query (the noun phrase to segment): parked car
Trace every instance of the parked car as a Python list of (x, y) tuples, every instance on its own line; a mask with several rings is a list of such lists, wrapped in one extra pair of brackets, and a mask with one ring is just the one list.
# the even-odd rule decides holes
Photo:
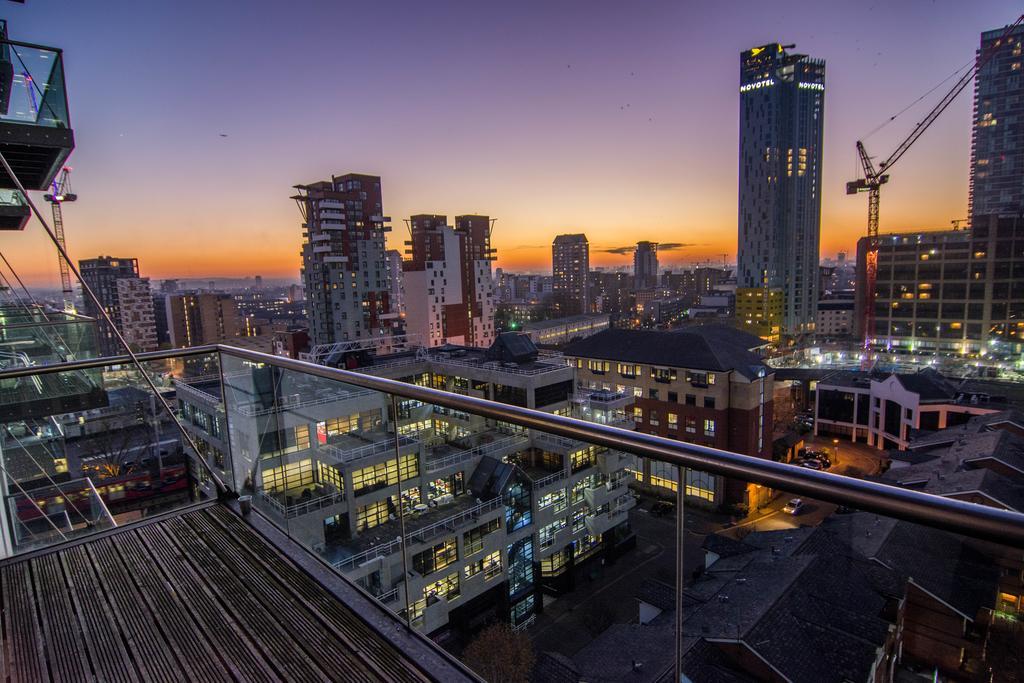
[(800, 463), (801, 466), (807, 468), (815, 470), (822, 470), (823, 466), (821, 462), (815, 459), (809, 459)]
[(793, 498), (784, 506), (783, 511), (788, 514), (795, 516), (800, 514), (802, 512), (804, 505), (802, 499), (797, 498)]

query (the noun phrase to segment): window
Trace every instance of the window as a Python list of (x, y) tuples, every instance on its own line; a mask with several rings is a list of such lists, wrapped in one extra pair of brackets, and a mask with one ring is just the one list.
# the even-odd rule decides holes
[(271, 493), (284, 493), (290, 491), (300, 493), (303, 488), (315, 485), (314, 478), (312, 460), (307, 458), (303, 460), (287, 464), (280, 467), (267, 468), (262, 471), (263, 485), (264, 490)]
[(587, 365), (588, 369), (595, 374), (604, 374), (610, 371), (610, 361), (588, 360)]
[(412, 562), (414, 570), (422, 576), (425, 576), (442, 569), (457, 561), (458, 557), (456, 539), (448, 539), (430, 548), (413, 555)]
[(649, 413), (649, 424), (652, 426), (660, 426), (659, 416), (658, 412), (652, 409)]
[(363, 506), (357, 508), (357, 531), (364, 531), (384, 523), (388, 521), (390, 517), (397, 514), (397, 509), (395, 505), (393, 496), (383, 500)]
[(697, 406), (697, 399), (696, 395), (692, 394), (685, 394), (685, 405), (692, 406)]
[(668, 428), (671, 430), (678, 430), (678, 415), (674, 413), (668, 413), (667, 418)]
[(715, 436), (715, 420), (709, 419), (704, 419), (704, 434), (711, 437)]
[(618, 363), (617, 368), (618, 372), (623, 378), (634, 379), (640, 374), (641, 366), (633, 364), (626, 364)]
[(599, 447), (595, 446), (590, 446), (572, 453), (570, 457), (571, 461), (571, 469), (573, 473), (577, 472), (587, 467), (593, 466), (596, 462), (596, 457)]
[(670, 368), (663, 368), (651, 367), (650, 374), (651, 378), (660, 383), (668, 383), (677, 379), (677, 370)]
[(467, 557), (483, 549), (484, 543), (486, 536), (500, 528), (500, 521), (496, 518), (464, 533), (463, 538), (464, 552)]
[[(357, 470), (352, 473), (352, 483), (355, 495), (360, 495), (398, 483), (398, 468), (393, 459), (388, 461)], [(419, 475), (418, 454), (410, 454), (401, 457), (401, 476), (402, 482)]]
[(464, 570), (464, 575), (467, 579), (483, 572), (485, 581), (500, 575), (502, 571), (501, 552), (496, 551), (467, 566)]
[(713, 503), (715, 499), (715, 477), (709, 473), (697, 470), (686, 469), (686, 481), (685, 494), (706, 500)]
[(588, 511), (586, 507), (581, 507), (573, 512), (572, 532), (574, 535), (584, 530), (585, 528), (585, 519)]
[(685, 431), (688, 433), (695, 434), (697, 430), (696, 425), (696, 418), (687, 416), (685, 419)]
[(555, 576), (564, 572), (568, 565), (569, 553), (566, 549), (551, 554), (549, 557), (541, 559), (540, 566), (542, 576)]
[(659, 400), (659, 393), (657, 389), (649, 389), (648, 392), (648, 398), (652, 400)]
[(450, 601), (455, 599), (460, 596), (460, 591), (459, 576), (458, 572), (455, 572), (431, 584), (424, 586), (423, 591), (424, 598), (427, 599), (434, 597), (438, 598), (443, 597)]
[(668, 394), (667, 400), (672, 403), (678, 403), (678, 394), (679, 393), (670, 391)]
[(541, 528), (539, 532), (539, 542), (542, 549), (550, 547), (554, 544), (556, 534), (567, 526), (567, 522), (565, 518), (560, 518), (555, 520), (551, 523)]
[(554, 505), (554, 513), (560, 512), (566, 508), (566, 491), (563, 487), (542, 496), (538, 499), (538, 508), (542, 508)]
[(704, 396), (704, 407), (706, 408), (715, 409), (715, 397), (711, 396)]
[[(709, 374), (702, 372), (687, 372), (687, 381), (691, 383), (694, 386), (703, 387), (707, 387), (711, 382), (708, 381)], [(709, 376), (713, 378), (713, 375)]]
[(633, 417), (634, 421), (643, 421), (643, 408), (635, 406), (633, 408)]

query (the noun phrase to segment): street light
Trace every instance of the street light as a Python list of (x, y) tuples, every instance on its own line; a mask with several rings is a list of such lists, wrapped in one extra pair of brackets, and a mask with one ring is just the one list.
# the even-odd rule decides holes
[(832, 441), (834, 448), (834, 455), (835, 465), (838, 465), (839, 461), (839, 445), (840, 441), (838, 438), (834, 438)]

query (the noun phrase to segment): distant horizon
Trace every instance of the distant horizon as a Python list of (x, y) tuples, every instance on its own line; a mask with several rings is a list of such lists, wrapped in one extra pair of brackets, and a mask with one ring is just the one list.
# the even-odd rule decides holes
[[(345, 7), (308, 1), (310, 14), (267, 0), (253, 0), (242, 14), (233, 7), (191, 1), (124, 5), (114, 14), (87, 5), (42, 1), (5, 7), (11, 38), (63, 48), (72, 125), (78, 147), (69, 161), (78, 202), (65, 208), (68, 249), (75, 260), (107, 252), (139, 257), (142, 274), (153, 279), (235, 277), (259, 271), (272, 278), (299, 278), (301, 229), (291, 187), (352, 171), (382, 176), (384, 213), (393, 217), (389, 246), (399, 248), (406, 235), (402, 219), (417, 213), (481, 213), (495, 218), (496, 266), (511, 271), (550, 269), (550, 241), (561, 232), (585, 232), (590, 240), (592, 266), (626, 265), (631, 257), (622, 250), (641, 239), (679, 245), (674, 262), (735, 260), (738, 171), (739, 54), (745, 49), (778, 40), (826, 62), (821, 256), (852, 251), (866, 228), (867, 199), (845, 195), (845, 182), (860, 176), (854, 142), (861, 138), (876, 159), (885, 158), (945, 90), (937, 86), (972, 60), (982, 32), (1006, 25), (1020, 13), (1016, 2), (911, 1), (866, 7), (796, 0), (765, 5), (751, 1), (701, 6), (655, 0), (642, 11), (606, 0), (541, 5), (488, 6), (465, 2)], [(882, 194), (881, 231), (942, 230), (966, 216), (972, 100), (968, 87), (905, 157)], [(34, 219), (24, 232), (7, 236), (3, 249), (25, 281), (37, 285), (58, 283), (57, 255)], [(335, 68), (332, 38), (337, 25), (388, 26), (388, 50), (373, 30), (348, 34), (346, 68)], [(443, 35), (426, 55), (419, 46), (423, 35)], [(186, 25), (188, 50), (181, 50), (183, 34), (164, 27)]]

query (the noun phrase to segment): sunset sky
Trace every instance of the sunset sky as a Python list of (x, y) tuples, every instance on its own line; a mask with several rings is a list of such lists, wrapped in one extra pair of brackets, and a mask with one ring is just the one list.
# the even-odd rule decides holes
[[(558, 232), (586, 232), (594, 265), (625, 264), (632, 257), (609, 252), (643, 239), (683, 244), (662, 256), (662, 263), (733, 260), (736, 250), (739, 52), (775, 40), (827, 61), (822, 232), (822, 255), (851, 247), (866, 228), (866, 196), (846, 197), (843, 185), (858, 173), (854, 142), (972, 60), (981, 32), (1012, 22), (1020, 10), (1019, 2), (944, 0), (885, 2), (605, 2), (597, 0), (502, 3), (474, 2), (213, 1), (129, 2), (30, 0), (25, 5), (3, 3), (11, 38), (64, 48), (72, 122), (78, 145), (70, 161), (78, 202), (64, 209), (72, 257), (137, 256), (144, 274), (153, 278), (231, 276), (298, 277), (301, 230), (290, 187), (350, 171), (382, 175), (385, 213), (392, 217), (394, 247), (405, 237), (403, 218), (415, 213), (484, 213), (496, 218), (497, 267), (550, 270), (550, 242)], [(968, 89), (897, 166), (882, 198), (881, 231), (945, 228), (966, 214), (972, 90)], [(23, 233), (4, 233), (0, 248), (32, 285), (57, 283), (57, 256), (34, 220)], [(944, 91), (944, 87), (866, 141), (869, 152), (884, 158)]]

